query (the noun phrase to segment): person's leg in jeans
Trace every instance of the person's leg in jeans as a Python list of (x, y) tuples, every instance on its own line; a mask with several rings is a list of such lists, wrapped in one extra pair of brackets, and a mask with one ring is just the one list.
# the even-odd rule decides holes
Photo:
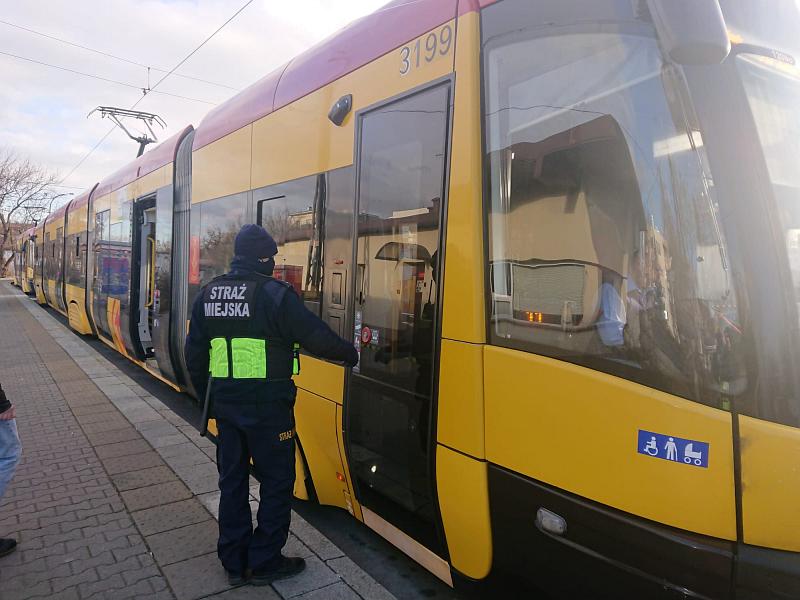
[(12, 479), (21, 456), (21, 444), (18, 435), (16, 419), (0, 420), (0, 499), (4, 496), (7, 487)]
[[(21, 456), (21, 445), (17, 430), (16, 418), (10, 419), (0, 419), (0, 499), (4, 494), (7, 487), (13, 477), (17, 465)], [(0, 556), (4, 556), (12, 552), (16, 546), (16, 539), (0, 538)]]

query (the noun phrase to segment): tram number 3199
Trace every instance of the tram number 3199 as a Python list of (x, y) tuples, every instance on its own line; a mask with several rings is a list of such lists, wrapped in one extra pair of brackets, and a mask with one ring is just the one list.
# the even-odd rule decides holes
[(401, 56), (400, 75), (407, 75), (412, 69), (418, 68), (424, 63), (430, 63), (438, 57), (447, 55), (451, 51), (453, 40), (453, 30), (451, 25), (446, 25), (437, 32), (432, 32), (425, 36), (419, 38), (412, 44), (403, 47), (400, 52)]

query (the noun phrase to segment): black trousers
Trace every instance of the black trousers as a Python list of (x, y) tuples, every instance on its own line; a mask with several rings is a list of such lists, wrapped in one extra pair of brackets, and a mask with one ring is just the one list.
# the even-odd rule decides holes
[[(268, 403), (244, 404), (232, 402), (216, 402), (214, 409), (218, 430), (217, 460), (220, 492), (218, 556), (226, 570), (242, 574), (246, 568), (262, 571), (278, 566), (281, 550), (287, 540), (291, 516), (291, 501), (295, 477), (295, 444), (293, 434), (294, 422), (292, 412), (294, 401), (294, 388), (290, 398), (271, 399)], [(257, 526), (253, 531), (249, 497), (249, 479), (251, 458), (256, 476), (260, 482), (260, 502), (257, 514)]]

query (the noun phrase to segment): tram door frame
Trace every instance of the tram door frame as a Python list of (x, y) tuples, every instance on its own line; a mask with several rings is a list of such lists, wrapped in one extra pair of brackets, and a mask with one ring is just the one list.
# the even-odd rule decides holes
[(157, 298), (155, 283), (156, 227), (156, 194), (150, 194), (136, 200), (133, 207), (133, 226), (131, 278), (131, 318), (130, 331), (135, 352), (139, 360), (146, 360), (155, 358), (152, 321), (155, 319)]
[[(428, 567), (431, 563), (443, 565), (449, 556), (438, 501), (435, 472), (436, 428), (439, 364), (441, 337), (444, 251), (447, 216), (447, 199), (449, 183), (454, 104), (454, 81), (452, 75), (437, 79), (371, 106), (356, 113), (355, 181), (355, 189), (353, 222), (352, 267), (348, 282), (351, 290), (345, 311), (346, 335), (361, 335), (356, 317), (363, 306), (363, 295), (359, 286), (363, 283), (364, 265), (359, 265), (360, 243), (360, 217), (364, 152), (364, 123), (372, 115), (392, 105), (398, 105), (425, 94), (440, 93), (444, 113), (442, 170), (439, 185), (438, 229), (436, 233), (437, 248), (429, 267), (436, 272), (434, 314), (432, 326), (432, 349), (426, 429), (426, 483), (432, 510), (431, 539), (421, 540), (395, 518), (390, 518), (387, 513), (365, 498), (365, 488), (369, 486), (360, 480), (354, 455), (354, 386), (362, 377), (359, 367), (347, 373), (343, 402), (344, 449), (351, 476), (353, 492), (361, 507), (365, 523)], [(423, 302), (429, 297), (429, 290), (425, 288)], [(397, 264), (401, 271), (409, 266)], [(370, 248), (372, 255), (378, 248)], [(402, 297), (398, 305), (403, 305)]]

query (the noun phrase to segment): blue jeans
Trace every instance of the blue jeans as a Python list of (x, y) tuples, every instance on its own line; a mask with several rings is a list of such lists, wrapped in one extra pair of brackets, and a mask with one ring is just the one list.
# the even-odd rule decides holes
[(17, 465), (20, 459), (22, 449), (17, 430), (16, 418), (9, 420), (0, 420), (0, 498), (2, 498), (8, 485), (13, 477)]

